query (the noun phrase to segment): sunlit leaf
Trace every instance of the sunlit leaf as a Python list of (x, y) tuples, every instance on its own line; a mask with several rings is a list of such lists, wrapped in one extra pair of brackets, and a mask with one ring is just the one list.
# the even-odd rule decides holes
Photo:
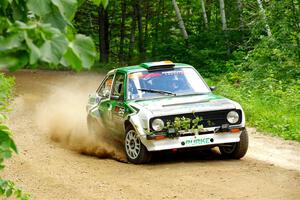
[(46, 40), (40, 49), (41, 57), (42, 60), (48, 63), (56, 65), (59, 64), (59, 63), (67, 48), (67, 41), (63, 35), (62, 35), (55, 37), (50, 40)]
[(75, 69), (77, 70), (81, 68), (81, 67), (85, 68), (89, 68), (93, 65), (95, 58), (96, 54), (95, 53), (95, 49), (93, 41), (90, 38), (80, 34), (76, 35), (75, 40), (70, 43), (68, 50), (64, 57), (67, 62)]
[(67, 24), (67, 23), (64, 18), (61, 14), (59, 10), (56, 6), (52, 5), (51, 6), (51, 12), (46, 15), (43, 17), (43, 21), (46, 23), (50, 23), (52, 26), (57, 28), (61, 30), (64, 30)]
[(105, 10), (107, 8), (109, 1), (110, 0), (102, 0), (102, 4)]
[(74, 15), (77, 8), (77, 1), (75, 0), (51, 0), (52, 3), (59, 9), (60, 13), (65, 19), (70, 20), (72, 19)]
[(27, 5), (29, 9), (29, 10), (33, 11), (35, 14), (42, 17), (51, 12), (51, 1), (49, 0), (29, 0), (27, 1)]

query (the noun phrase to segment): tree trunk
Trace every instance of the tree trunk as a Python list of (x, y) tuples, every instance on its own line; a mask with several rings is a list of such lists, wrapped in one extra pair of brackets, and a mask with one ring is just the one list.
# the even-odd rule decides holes
[(150, 2), (148, 1), (145, 2), (146, 6), (145, 4), (146, 10), (145, 24), (144, 35), (144, 43), (145, 49), (147, 49), (148, 37), (148, 25), (151, 11), (150, 13)]
[[(136, 10), (134, 4), (134, 2), (132, 4), (133, 11), (132, 9), (132, 17), (131, 15), (132, 19), (131, 27), (130, 40), (129, 50), (128, 54), (129, 60), (130, 62), (133, 56), (133, 52), (135, 45), (135, 40), (136, 24)], [(134, 1), (135, 1), (136, 0), (132, 0)]]
[(188, 39), (188, 34), (187, 34), (183, 19), (182, 18), (180, 11), (177, 4), (176, 0), (172, 0), (172, 3), (174, 7), (175, 11), (178, 21), (179, 27), (183, 36), (184, 39)]
[(237, 6), (239, 14), (239, 25), (240, 23), (239, 28), (239, 30), (244, 31), (244, 27), (243, 16), (243, 6), (241, 0), (237, 0)]
[[(300, 21), (299, 12), (299, 8), (295, 2), (293, 1), (295, 0), (292, 0), (292, 8), (294, 19), (294, 24), (296, 31), (297, 32), (299, 33), (300, 31)], [(298, 54), (299, 60), (300, 58), (300, 36), (298, 33), (298, 36), (296, 36), (297, 38)]]
[(204, 20), (205, 28), (208, 28), (208, 20), (206, 11), (205, 7), (205, 3), (204, 0), (200, 0), (200, 3), (202, 7), (202, 11)]
[(226, 20), (225, 9), (224, 0), (219, 0), (220, 4), (220, 11), (222, 23), (222, 30), (225, 31), (227, 30), (227, 25)]
[(99, 20), (98, 19), (99, 27), (99, 31), (100, 55), (100, 62), (105, 63), (107, 63), (109, 59), (109, 36), (108, 38), (109, 31), (109, 27), (108, 14), (107, 10), (100, 6), (98, 10)]
[(227, 47), (227, 55), (230, 55), (231, 54), (231, 50), (229, 44), (228, 34), (227, 29), (227, 25), (225, 11), (225, 7), (224, 0), (219, 0), (220, 6), (220, 12), (222, 24), (222, 29), (224, 33), (225, 39), (225, 44)]
[(159, 34), (158, 33), (163, 31), (161, 25), (160, 27), (161, 11), (163, 8), (163, 0), (159, 0), (158, 2), (158, 6), (156, 6), (156, 14), (154, 26), (154, 31), (153, 31), (154, 33), (152, 41), (152, 57), (156, 57), (157, 55), (157, 45), (155, 45), (159, 43), (159, 36), (158, 38)]
[(119, 62), (122, 64), (124, 64), (124, 44), (125, 32), (125, 28), (126, 12), (126, 0), (122, 0), (121, 5), (122, 14), (121, 15), (121, 19), (120, 36), (120, 41), (119, 58)]
[(265, 27), (267, 31), (267, 34), (269, 37), (272, 36), (271, 30), (267, 22), (266, 14), (264, 9), (263, 6), (262, 2), (261, 0), (257, 0), (259, 7), (261, 13), (264, 21), (265, 23)]
[(144, 37), (142, 20), (142, 14), (140, 4), (141, 4), (141, 0), (136, 0), (135, 7), (136, 11), (136, 15), (138, 26), (138, 41), (139, 51), (141, 55), (142, 58), (144, 58), (145, 54)]

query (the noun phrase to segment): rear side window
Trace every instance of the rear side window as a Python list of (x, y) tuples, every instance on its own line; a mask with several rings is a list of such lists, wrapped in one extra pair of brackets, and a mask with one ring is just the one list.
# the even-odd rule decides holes
[(125, 75), (121, 73), (117, 73), (115, 77), (114, 83), (112, 91), (112, 95), (115, 96), (119, 96), (121, 100), (122, 99), (124, 98), (124, 85)]

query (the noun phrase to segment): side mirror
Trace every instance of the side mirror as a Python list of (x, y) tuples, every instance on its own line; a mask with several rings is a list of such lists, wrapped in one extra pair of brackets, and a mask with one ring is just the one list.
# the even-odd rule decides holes
[(100, 103), (101, 99), (101, 97), (96, 93), (92, 93), (94, 94), (89, 94), (89, 98), (91, 102), (96, 103)]
[(218, 88), (215, 86), (211, 86), (209, 87), (211, 91), (214, 91)]

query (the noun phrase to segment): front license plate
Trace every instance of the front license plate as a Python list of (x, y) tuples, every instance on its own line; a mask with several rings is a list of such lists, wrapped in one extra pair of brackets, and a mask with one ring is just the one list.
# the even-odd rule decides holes
[(206, 138), (199, 138), (189, 139), (185, 140), (185, 144), (188, 145), (192, 146), (195, 145), (204, 145), (209, 144), (213, 142), (213, 138), (209, 137), (204, 137)]

